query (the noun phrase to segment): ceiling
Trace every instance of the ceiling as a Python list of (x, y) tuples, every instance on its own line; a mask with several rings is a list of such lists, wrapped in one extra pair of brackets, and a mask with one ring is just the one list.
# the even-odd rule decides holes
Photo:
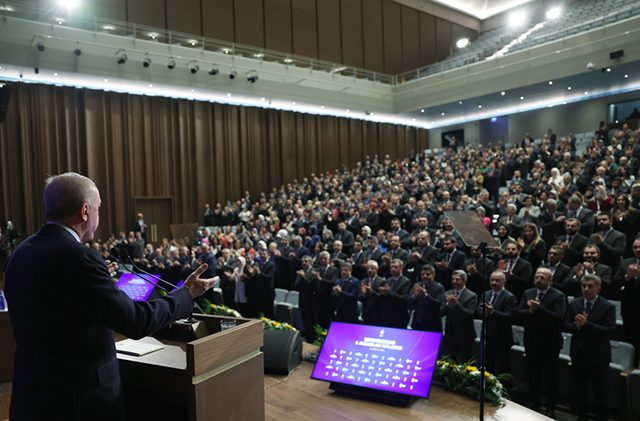
[(441, 4), (445, 6), (465, 13), (481, 20), (483, 20), (522, 4), (527, 3), (532, 0), (446, 0), (421, 0), (426, 3), (430, 1)]

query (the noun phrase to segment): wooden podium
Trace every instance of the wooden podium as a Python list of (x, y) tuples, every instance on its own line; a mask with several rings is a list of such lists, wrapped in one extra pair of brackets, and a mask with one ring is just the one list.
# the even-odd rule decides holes
[[(118, 355), (128, 418), (133, 419), (136, 414), (147, 417), (155, 411), (166, 418), (171, 412), (180, 419), (195, 421), (217, 419), (232, 420), (265, 420), (263, 355), (259, 348), (263, 345), (263, 322), (259, 320), (238, 318), (236, 327), (224, 331), (220, 330), (220, 321), (235, 318), (204, 315), (194, 315), (199, 322), (196, 331), (199, 339), (188, 342), (147, 337), (142, 341), (164, 343), (164, 349), (142, 356)], [(171, 329), (165, 329), (155, 337), (171, 335)], [(125, 338), (116, 336), (116, 341)]]

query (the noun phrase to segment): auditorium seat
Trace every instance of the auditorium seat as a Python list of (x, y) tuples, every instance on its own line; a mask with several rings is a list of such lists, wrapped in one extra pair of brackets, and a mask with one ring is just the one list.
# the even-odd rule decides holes
[(624, 397), (626, 396), (627, 386), (627, 377), (635, 368), (633, 368), (635, 352), (633, 345), (623, 342), (611, 341), (611, 348), (612, 360), (609, 365), (610, 369), (609, 385), (610, 399), (609, 407), (616, 410), (620, 410), (625, 407)]
[(636, 369), (630, 373), (628, 377), (628, 390), (627, 394), (628, 398), (627, 400), (628, 406), (627, 405), (628, 417), (629, 420), (640, 420), (640, 399), (636, 398), (640, 395), (640, 369)]
[(284, 299), (283, 301), (291, 304), (294, 306), (298, 306), (299, 304), (299, 292), (294, 290), (288, 291), (285, 301)]
[(289, 292), (288, 290), (280, 288), (275, 288), (275, 301), (276, 303), (287, 302), (287, 299)]

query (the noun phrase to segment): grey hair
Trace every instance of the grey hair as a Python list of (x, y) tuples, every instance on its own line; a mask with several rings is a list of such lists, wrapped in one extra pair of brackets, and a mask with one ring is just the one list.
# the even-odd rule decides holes
[(73, 172), (68, 172), (59, 175), (55, 175), (47, 178), (45, 182), (44, 198), (45, 208), (45, 217), (48, 219), (65, 219), (69, 218), (81, 208), (85, 202), (92, 207), (99, 205), (97, 203), (99, 196), (95, 183), (89, 178)]

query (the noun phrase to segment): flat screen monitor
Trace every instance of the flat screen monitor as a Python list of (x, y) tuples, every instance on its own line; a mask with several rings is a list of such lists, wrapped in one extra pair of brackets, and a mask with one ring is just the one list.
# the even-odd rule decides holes
[(146, 282), (139, 277), (131, 273), (123, 273), (118, 280), (116, 286), (124, 291), (133, 301), (147, 301), (151, 295), (155, 287), (156, 280), (150, 276), (141, 274), (141, 276), (153, 283)]
[(389, 392), (428, 398), (442, 334), (440, 333), (333, 322), (330, 328), (311, 377), (315, 379)]

